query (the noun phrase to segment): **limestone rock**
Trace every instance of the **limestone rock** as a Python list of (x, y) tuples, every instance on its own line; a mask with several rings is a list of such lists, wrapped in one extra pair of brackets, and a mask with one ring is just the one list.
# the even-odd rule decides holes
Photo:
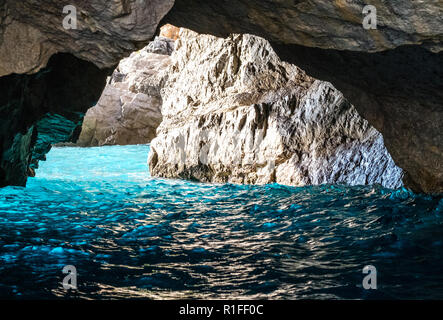
[[(59, 52), (71, 53), (77, 57), (94, 63), (101, 68), (115, 66), (122, 57), (129, 54), (148, 42), (153, 36), (160, 21), (173, 5), (174, 0), (150, 0), (146, 1), (124, 0), (28, 0), (24, 1), (8, 0), (0, 0), (0, 76), (15, 73), (33, 73), (45, 66), (52, 54)], [(63, 12), (64, 7), (68, 5), (74, 5), (77, 12), (77, 29), (65, 29), (63, 25), (64, 20), (68, 14)]]
[(224, 182), (261, 184), (274, 182), (297, 186), (312, 184), (339, 183), (354, 185), (379, 183), (386, 187), (394, 188), (401, 185), (402, 170), (397, 167), (384, 146), (381, 134), (360, 117), (354, 107), (329, 83), (315, 80), (293, 65), (281, 61), (266, 40), (252, 35), (233, 35), (226, 39), (203, 35), (183, 30), (177, 43), (163, 91), (163, 121), (157, 131), (158, 136), (152, 141), (149, 162), (151, 174), (155, 176), (192, 179), (208, 182)]
[[(180, 27), (185, 27), (201, 33), (223, 36), (233, 33), (249, 33), (264, 37), (270, 41), (281, 58), (302, 68), (310, 75), (318, 79), (330, 82), (357, 108), (358, 112), (383, 134), (385, 145), (395, 161), (405, 172), (405, 185), (416, 192), (443, 193), (443, 89), (442, 73), (443, 67), (443, 2), (439, 0), (420, 1), (406, 0), (373, 1), (355, 0), (272, 1), (234, 0), (228, 2), (197, 0), (176, 0), (175, 5), (164, 21)], [(363, 28), (363, 7), (368, 4), (375, 6), (377, 17), (377, 28), (369, 30)]]
[(155, 136), (155, 132), (162, 119), (161, 110), (162, 101), (160, 91), (162, 80), (162, 73), (169, 65), (170, 60), (169, 55), (173, 52), (174, 42), (168, 38), (158, 37), (145, 48), (122, 60), (110, 79), (97, 105), (87, 111), (83, 123), (82, 131), (77, 144), (81, 146), (120, 145), (149, 143)]
[[(272, 42), (300, 45), (325, 49), (359, 51), (370, 52), (383, 51), (406, 45), (422, 45), (428, 49), (437, 52), (442, 50), (443, 30), (443, 3), (439, 0), (416, 1), (412, 0), (369, 1), (361, 0), (313, 0), (309, 1), (301, 0), (258, 1), (252, 0), (209, 1), (205, 0), (176, 0), (171, 12), (166, 16), (165, 21), (176, 26), (188, 28), (200, 33), (226, 36), (231, 33), (250, 33), (263, 37)], [(366, 5), (371, 5), (376, 9), (377, 23), (376, 29), (366, 30), (363, 26), (363, 21), (366, 16), (363, 11)]]
[(174, 40), (170, 38), (161, 36), (160, 37), (156, 37), (154, 41), (150, 42), (146, 48), (145, 49), (146, 52), (159, 54), (164, 55), (171, 55), (174, 50)]
[(46, 161), (46, 154), (51, 150), (52, 146), (61, 143), (66, 143), (76, 141), (79, 135), (77, 128), (81, 126), (82, 120), (84, 114), (80, 113), (74, 113), (69, 115), (69, 119), (58, 114), (53, 114), (49, 113), (36, 123), (35, 128), (37, 135), (36, 142), (32, 152), (31, 171), (38, 168), (39, 161)]
[[(261, 36), (269, 40), (278, 53), (316, 78), (330, 82), (347, 97), (365, 119), (383, 134), (385, 144), (395, 161), (405, 172), (407, 186), (418, 192), (443, 193), (443, 111), (442, 70), (443, 4), (441, 0), (414, 1), (408, 0), (370, 1), (377, 8), (377, 29), (367, 31), (362, 27), (364, 0), (261, 1), (249, 0), (214, 1), (200, 0), (165, 0), (78, 0), (74, 2), (78, 10), (79, 30), (65, 30), (62, 26), (64, 6), (74, 4), (68, 0), (0, 0), (0, 76), (13, 73), (23, 74), (38, 72), (53, 53), (65, 52), (102, 67), (114, 67), (120, 59), (147, 44), (154, 34), (159, 21), (189, 28), (202, 33), (226, 36), (231, 33), (249, 33)], [(46, 111), (34, 105), (23, 113), (12, 110), (13, 103), (8, 101), (2, 118), (0, 154), (9, 149), (18, 133), (23, 135)], [(22, 96), (15, 101), (31, 100), (40, 95), (41, 87), (21, 91)], [(0, 167), (0, 185), (17, 183), (13, 180), (4, 181), (3, 176), (14, 177)], [(69, 101), (70, 93), (61, 89), (55, 95), (66, 95), (60, 100)], [(5, 81), (8, 88), (16, 85), (8, 77)], [(80, 81), (86, 87), (90, 86), (89, 81)], [(83, 113), (91, 105), (83, 105)], [(54, 75), (64, 71), (53, 70)], [(19, 118), (12, 119), (12, 113)], [(88, 70), (80, 70), (83, 75)], [(1, 96), (1, 106), (5, 105)], [(69, 108), (61, 104), (59, 108)], [(26, 123), (20, 120), (27, 117)]]
[(179, 37), (180, 28), (177, 27), (170, 24), (165, 24), (167, 25), (163, 25), (160, 29), (160, 36), (161, 36), (172, 39), (173, 40), (177, 40)]

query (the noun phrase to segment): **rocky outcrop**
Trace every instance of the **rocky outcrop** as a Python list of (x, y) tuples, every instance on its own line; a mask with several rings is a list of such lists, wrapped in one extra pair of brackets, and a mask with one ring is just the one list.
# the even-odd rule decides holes
[(173, 40), (177, 40), (179, 37), (180, 28), (177, 27), (170, 24), (165, 24), (167, 25), (163, 25), (160, 29), (160, 36), (168, 38)]
[(3, 187), (9, 184), (15, 184), (14, 182), (18, 181), (25, 185), (28, 175), (31, 175), (29, 165), (31, 158), (32, 150), (35, 139), (35, 132), (33, 126), (24, 133), (25, 134), (19, 133), (14, 135), (13, 139), (11, 144), (5, 148), (1, 156), (0, 163), (0, 187)]
[(170, 60), (169, 56), (172, 52), (174, 47), (174, 40), (162, 37), (158, 37), (145, 48), (132, 54), (127, 58), (122, 60), (107, 84), (97, 105), (87, 111), (84, 119), (81, 133), (77, 144), (81, 146), (124, 145), (149, 143), (155, 136), (156, 130), (162, 119), (161, 110), (162, 100), (160, 93), (162, 78), (162, 72), (169, 66)]
[(315, 80), (293, 65), (281, 61), (266, 40), (252, 35), (233, 35), (226, 39), (200, 35), (184, 30), (180, 35), (163, 92), (163, 120), (157, 132), (158, 136), (152, 141), (149, 162), (150, 171), (153, 176), (193, 179), (206, 182), (265, 183), (277, 182), (282, 184), (299, 186), (311, 184), (340, 183), (353, 185), (378, 183), (393, 188), (401, 185), (402, 172), (395, 164), (384, 146), (381, 134), (360, 117), (354, 107), (329, 83)]
[[(28, 0), (24, 1), (8, 0), (0, 0), (0, 76), (16, 73), (34, 73), (44, 67), (52, 55), (59, 52), (70, 53), (81, 59), (92, 62), (102, 68), (114, 67), (122, 57), (144, 46), (153, 36), (160, 21), (173, 5), (174, 0), (152, 0), (146, 1), (124, 0)], [(65, 29), (63, 22), (72, 11), (63, 12), (64, 6), (74, 5), (76, 9), (77, 29)]]
[(354, 104), (358, 112), (383, 134), (386, 147), (397, 165), (405, 171), (404, 181), (406, 186), (416, 192), (443, 193), (443, 112), (443, 92), (442, 87), (443, 53), (433, 53), (423, 48), (407, 46), (380, 53), (359, 53), (344, 51), (334, 51), (294, 46), (275, 46), (280, 56), (302, 68), (309, 74), (317, 78), (329, 81), (346, 96), (349, 101)]
[[(25, 185), (33, 147), (36, 135), (30, 133), (36, 122), (49, 112), (62, 115), (72, 111), (86, 112), (87, 109), (96, 104), (105, 84), (105, 80), (109, 72), (108, 67), (115, 67), (122, 58), (132, 52), (145, 46), (155, 33), (159, 22), (173, 5), (173, 0), (152, 0), (146, 1), (124, 0), (79, 0), (75, 1), (63, 0), (30, 0), (24, 1), (0, 0), (0, 156), (0, 187), (11, 185)], [(77, 10), (77, 29), (64, 29), (63, 22), (68, 14), (62, 11), (66, 5), (74, 5)]]
[[(406, 186), (417, 192), (443, 193), (443, 96), (441, 71), (443, 67), (443, 3), (437, 0), (420, 2), (408, 0), (379, 1), (347, 0), (332, 1), (326, 0), (304, 1), (273, 1), (234, 0), (225, 5), (221, 2), (197, 0), (176, 0), (175, 6), (163, 21), (179, 26), (190, 28), (198, 32), (226, 36), (230, 33), (249, 33), (262, 36), (271, 41), (278, 54), (287, 61), (301, 67), (309, 74), (319, 79), (331, 82), (357, 108), (358, 112), (383, 134), (385, 144), (397, 165), (404, 169)], [(362, 11), (366, 4), (374, 5), (377, 10), (377, 29), (365, 30), (362, 26), (363, 16)]]
[[(400, 0), (369, 2), (377, 8), (377, 29), (366, 30), (362, 27), (363, 15), (362, 10), (367, 1), (359, 0), (266, 1), (246, 0), (218, 1), (194, 0), (175, 0), (175, 5), (162, 21), (193, 29), (198, 32), (225, 36), (231, 33), (251, 33), (269, 39), (281, 56), (304, 69), (312, 76), (333, 83), (369, 122), (383, 134), (386, 146), (398, 165), (406, 171), (406, 185), (420, 192), (443, 192), (443, 139), (441, 127), (443, 122), (441, 70), (443, 66), (442, 50), (443, 24), (443, 2), (436, 0), (424, 1)], [(67, 52), (102, 67), (114, 65), (131, 51), (143, 47), (153, 35), (158, 23), (173, 4), (173, 0), (152, 0), (146, 1), (124, 0), (84, 0), (74, 1), (78, 10), (79, 30), (65, 30), (61, 24), (66, 15), (62, 13), (63, 6), (73, 4), (66, 0), (32, 0), (26, 1), (0, 0), (0, 75), (38, 72), (54, 52)], [(30, 126), (23, 127), (19, 120), (10, 121), (9, 116), (22, 113), (9, 110), (3, 120), (21, 124), (2, 128), (0, 153), (8, 149), (17, 134), (25, 135)], [(0, 186), (4, 183), (2, 176), (14, 176), (0, 171)], [(82, 85), (89, 86), (87, 80)]]

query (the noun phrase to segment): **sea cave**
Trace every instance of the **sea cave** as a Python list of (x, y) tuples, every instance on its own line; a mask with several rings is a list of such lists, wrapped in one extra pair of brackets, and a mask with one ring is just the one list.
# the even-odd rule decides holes
[[(0, 299), (99, 299), (205, 300), (209, 299), (298, 300), (443, 299), (443, 228), (443, 84), (442, 80), (443, 6), (440, 1), (267, 1), (249, 0), (217, 1), (163, 0), (20, 1), (0, 0)], [(363, 24), (368, 3), (374, 6), (371, 29)]]

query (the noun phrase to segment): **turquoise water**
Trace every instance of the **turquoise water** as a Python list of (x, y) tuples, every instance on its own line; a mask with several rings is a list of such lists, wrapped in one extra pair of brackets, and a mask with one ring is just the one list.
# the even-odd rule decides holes
[[(94, 148), (53, 148), (37, 171), (37, 177), (29, 179), (27, 188), (8, 187), (0, 190), (0, 298), (59, 298), (70, 297), (93, 298), (239, 298), (290, 299), (309, 298), (318, 299), (341, 298), (352, 299), (443, 298), (443, 200), (426, 196), (417, 196), (405, 190), (389, 190), (376, 186), (362, 187), (322, 186), (298, 188), (278, 185), (258, 186), (245, 186), (226, 184), (215, 185), (150, 178), (146, 163), (149, 146), (117, 146)], [(78, 273), (78, 291), (66, 292), (61, 285), (64, 265), (75, 265)], [(377, 290), (364, 290), (362, 268), (373, 264), (377, 269)]]

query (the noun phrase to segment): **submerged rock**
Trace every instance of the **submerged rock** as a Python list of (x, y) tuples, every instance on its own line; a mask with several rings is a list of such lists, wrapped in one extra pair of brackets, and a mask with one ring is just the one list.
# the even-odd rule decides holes
[(162, 95), (163, 99), (163, 121), (157, 131), (157, 137), (152, 141), (149, 162), (150, 171), (153, 176), (190, 179), (208, 182), (224, 182), (262, 184), (275, 182), (288, 185), (300, 186), (311, 184), (338, 183), (357, 185), (378, 183), (393, 188), (401, 185), (402, 170), (395, 165), (384, 145), (382, 135), (359, 115), (353, 106), (329, 83), (315, 80), (293, 65), (281, 61), (266, 40), (252, 35), (233, 35), (226, 39), (197, 34), (183, 29), (177, 42)]
[(160, 91), (162, 80), (162, 73), (169, 66), (171, 54), (174, 48), (174, 41), (164, 37), (158, 37), (143, 49), (122, 60), (110, 79), (97, 105), (87, 111), (85, 116), (81, 133), (78, 142), (79, 146), (123, 145), (149, 143), (155, 136), (155, 132), (162, 119), (161, 110), (162, 101)]

